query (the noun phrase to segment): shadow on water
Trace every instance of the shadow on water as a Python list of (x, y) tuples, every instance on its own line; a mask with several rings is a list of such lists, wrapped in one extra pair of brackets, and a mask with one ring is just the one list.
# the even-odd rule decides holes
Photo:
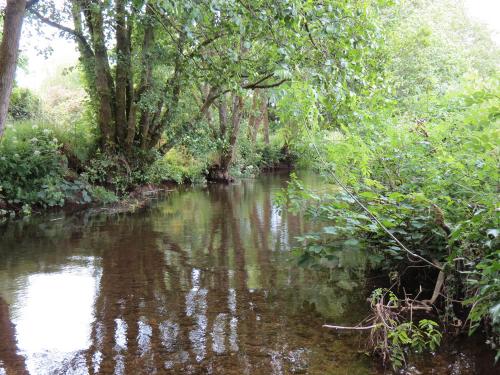
[[(138, 214), (109, 217), (84, 215), (22, 222), (3, 229), (0, 252), (0, 374), (303, 374), (375, 374), (384, 373), (358, 352), (363, 348), (363, 336), (341, 335), (321, 329), (323, 323), (330, 321), (350, 325), (365, 316), (364, 290), (351, 284), (328, 282), (329, 276), (296, 267), (289, 253), (296, 236), (308, 230), (308, 223), (301, 218), (279, 210), (273, 201), (274, 194), (287, 183), (281, 175), (267, 175), (255, 181), (246, 181), (233, 185), (214, 185), (175, 192)], [(441, 369), (448, 371), (450, 363), (443, 363)]]

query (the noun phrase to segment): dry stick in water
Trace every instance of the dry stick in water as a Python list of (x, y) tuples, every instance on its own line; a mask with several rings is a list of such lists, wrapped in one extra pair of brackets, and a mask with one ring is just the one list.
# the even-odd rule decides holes
[(326, 324), (321, 327), (327, 328), (343, 330), (368, 330), (377, 327), (377, 325), (363, 326), (350, 327), (344, 326), (328, 325)]

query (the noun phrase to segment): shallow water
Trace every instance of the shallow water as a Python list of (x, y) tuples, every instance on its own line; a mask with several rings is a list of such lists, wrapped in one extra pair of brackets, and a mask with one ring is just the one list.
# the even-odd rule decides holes
[[(280, 210), (274, 199), (276, 193), (286, 185), (286, 175), (268, 175), (255, 180), (246, 180), (234, 185), (214, 185), (171, 192), (142, 212), (130, 215), (111, 216), (82, 213), (65, 217), (60, 214), (11, 224), (0, 230), (0, 374), (257, 374), (382, 374), (382, 370), (363, 354), (365, 336), (335, 333), (321, 328), (323, 323), (352, 324), (362, 319), (366, 313), (365, 290), (349, 271), (343, 270), (327, 275), (297, 267), (291, 254), (295, 237), (308, 229), (308, 223), (302, 218)], [(472, 353), (465, 349), (437, 355), (417, 362), (416, 367), (420, 373), (451, 374), (489, 373), (491, 368), (482, 369)], [(355, 252), (345, 254), (343, 263), (354, 265), (363, 260), (362, 254)], [(314, 178), (308, 183), (319, 186)]]

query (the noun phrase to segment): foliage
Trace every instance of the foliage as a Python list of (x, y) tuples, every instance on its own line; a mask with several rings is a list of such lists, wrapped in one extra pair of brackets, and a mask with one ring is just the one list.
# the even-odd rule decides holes
[(261, 142), (254, 144), (245, 137), (242, 137), (239, 143), (238, 154), (234, 163), (232, 171), (232, 174), (237, 177), (239, 176), (254, 177), (263, 171), (278, 168), (283, 164), (287, 165), (289, 155), (285, 154), (282, 144), (278, 141), (273, 141), (268, 144)]
[(10, 117), (14, 120), (26, 120), (35, 118), (41, 114), (41, 102), (40, 98), (31, 91), (25, 88), (15, 87), (12, 92), (9, 107), (8, 113)]
[(94, 201), (104, 204), (109, 204), (117, 202), (119, 199), (117, 195), (101, 186), (92, 186), (90, 189), (90, 193)]
[(91, 201), (83, 184), (77, 181), (72, 182), (65, 179), (67, 171), (65, 156), (60, 152), (61, 144), (50, 129), (37, 124), (25, 123), (19, 123), (14, 126), (9, 126), (0, 144), (0, 184), (1, 188), (0, 199), (6, 202), (9, 207), (23, 205), (23, 213), (31, 213), (30, 206), (35, 205), (45, 207), (62, 206), (68, 199), (80, 202)]
[[(379, 5), (387, 2), (377, 0), (354, 2), (331, 0), (321, 3), (297, 1), (279, 1), (259, 0), (251, 3), (228, 1), (132, 1), (100, 2), (87, 11), (79, 0), (72, 0), (64, 8), (52, 1), (37, 3), (31, 12), (34, 23), (48, 23), (69, 37), (75, 37), (80, 52), (85, 85), (91, 101), (101, 146), (107, 145), (121, 152), (124, 158), (133, 157), (128, 151), (135, 146), (145, 150), (163, 147), (166, 141), (170, 147), (213, 111), (227, 93), (244, 97), (244, 91), (277, 87), (290, 80), (301, 82), (307, 79), (328, 95), (331, 87), (335, 88), (335, 106), (339, 108), (372, 85), (375, 78), (371, 68), (377, 65), (373, 57), (378, 47), (380, 31), (377, 25)], [(76, 30), (69, 33), (63, 25), (71, 20)], [(224, 144), (224, 139), (216, 139), (220, 144)], [(285, 140), (288, 144), (290, 135), (286, 135)], [(223, 138), (227, 132), (220, 132)]]
[(401, 368), (405, 362), (405, 349), (412, 349), (417, 353), (421, 353), (425, 350), (434, 351), (439, 346), (442, 335), (436, 328), (438, 324), (431, 320), (423, 319), (418, 322), (418, 326), (411, 322), (407, 322), (399, 324), (388, 334), (389, 346), (389, 358), (392, 365), (395, 370)]
[[(449, 282), (446, 292), (449, 299), (460, 299), (464, 297), (460, 282), (453, 281), (452, 270), (459, 270), (463, 283), (470, 272), (469, 287), (465, 292), (466, 304), (473, 307), (469, 317), (473, 328), (486, 319), (491, 324), (495, 307), (499, 303), (498, 290), (498, 253), (496, 199), (496, 184), (499, 179), (498, 170), (499, 158), (498, 141), (498, 101), (494, 90), (498, 90), (498, 80), (463, 88), (461, 94), (451, 94), (438, 103), (441, 116), (422, 124), (407, 123), (405, 118), (384, 127), (380, 125), (346, 130), (340, 142), (326, 147), (329, 162), (320, 166), (328, 176), (332, 170), (350, 185), (361, 202), (406, 246), (427, 259), (440, 261), (448, 271)], [(297, 210), (303, 209), (310, 217), (327, 223), (321, 232), (304, 237), (300, 261), (307, 264), (334, 260), (339, 250), (352, 243), (373, 249), (372, 265), (384, 267), (388, 272), (403, 271), (409, 264), (406, 252), (392, 239), (343, 190), (323, 195), (308, 191), (297, 181), (292, 179), (288, 191), (288, 203)], [(345, 150), (364, 150), (349, 154)], [(451, 305), (448, 314), (456, 314)], [(498, 327), (493, 326), (496, 336)]]
[(461, 78), (466, 75), (472, 73), (485, 77), (495, 74), (498, 62), (497, 47), (491, 39), (489, 31), (477, 24), (467, 16), (465, 6), (456, 0), (445, 0), (433, 1), (427, 0), (417, 1), (403, 0), (386, 18), (386, 30), (387, 42), (384, 47), (386, 67), (386, 86), (391, 89), (389, 96), (397, 101), (400, 114), (406, 111), (425, 117), (432, 103), (432, 98), (442, 95), (451, 89), (460, 87)]
[(132, 169), (125, 159), (120, 155), (109, 155), (98, 150), (89, 161), (85, 167), (85, 170), (82, 174), (83, 178), (93, 185), (99, 185), (108, 189), (112, 189), (115, 194), (122, 195), (126, 193), (133, 183)]
[[(342, 182), (370, 212), (366, 212), (341, 186), (325, 194), (307, 190), (296, 178), (290, 181), (285, 201), (290, 208), (302, 211), (322, 224), (322, 229), (299, 238), (302, 243), (298, 261), (306, 265), (337, 267), (339, 255), (348, 246), (370, 249), (369, 261), (372, 267), (386, 270), (387, 274), (405, 283), (401, 275), (416, 261), (373, 220), (372, 214), (408, 248), (429, 261), (441, 264), (445, 275), (445, 285), (437, 303), (443, 323), (469, 319), (472, 332), (481, 325), (489, 331), (491, 347), (498, 347), (499, 262), (498, 221), (498, 190), (500, 155), (499, 144), (500, 100), (500, 84), (493, 68), (497, 63), (498, 50), (478, 27), (464, 18), (461, 8), (454, 3), (449, 22), (453, 23), (453, 27), (440, 33), (441, 24), (426, 25), (431, 19), (421, 15), (439, 10), (438, 18), (444, 16), (449, 1), (428, 2), (424, 1), (408, 8), (396, 7), (399, 12), (387, 17), (385, 27), (389, 32), (384, 50), (386, 61), (384, 74), (387, 78), (385, 84), (349, 107), (355, 112), (348, 123), (335, 122), (325, 106), (320, 106), (322, 116), (318, 130), (301, 143), (314, 142), (316, 167), (333, 183)], [(394, 329), (391, 339), (396, 346), (413, 345), (402, 332), (415, 331), (414, 324), (402, 322), (401, 331)], [(436, 280), (433, 273), (420, 272), (418, 282), (432, 291)], [(393, 353), (396, 365), (403, 364), (402, 349)], [(462, 48), (475, 40), (476, 46), (470, 49)], [(405, 291), (411, 291), (411, 285), (404, 284)], [(322, 103), (324, 99), (320, 92), (317, 102)], [(473, 69), (467, 61), (477, 61)]]
[(154, 162), (149, 168), (146, 173), (146, 181), (154, 183), (159, 183), (171, 181), (181, 184), (187, 182), (198, 182), (202, 180), (206, 165), (198, 160), (195, 159), (186, 152), (186, 150), (173, 148), (163, 157)]
[(384, 361), (388, 361), (392, 366), (394, 370), (400, 369), (406, 362), (410, 352), (419, 353), (426, 351), (435, 351), (440, 344), (442, 335), (436, 322), (428, 319), (420, 319), (417, 325), (411, 319), (407, 321), (401, 322), (403, 317), (396, 311), (400, 306), (401, 302), (395, 294), (388, 289), (378, 288), (373, 291), (370, 299), (374, 317), (371, 319), (374, 323), (371, 332), (371, 345), (373, 350), (382, 356)]
[[(496, 352), (495, 360), (500, 359), (500, 258), (500, 249), (482, 259), (470, 273), (467, 279), (467, 283), (471, 297), (464, 302), (471, 308), (468, 317), (470, 324), (470, 334), (476, 331), (486, 318), (491, 326), (491, 331), (487, 342)], [(497, 230), (490, 230), (488, 234), (494, 246), (497, 250), (499, 238)]]
[(45, 78), (37, 92), (42, 99), (43, 116), (46, 121), (58, 128), (67, 128), (84, 123), (95, 134), (95, 125), (91, 124), (95, 122), (92, 116), (92, 110), (89, 99), (83, 87), (83, 73), (80, 67), (65, 67), (61, 66), (54, 69), (56, 70)]
[(318, 100), (319, 96), (317, 91), (311, 84), (304, 82), (293, 81), (281, 90), (276, 105), (276, 114), (279, 124), (276, 131), (282, 139), (285, 148), (290, 149), (299, 149), (302, 144), (302, 140), (309, 132), (313, 133), (318, 129), (320, 117)]
[(48, 127), (59, 140), (62, 145), (61, 151), (76, 165), (70, 165), (71, 168), (77, 169), (86, 163), (92, 158), (93, 154), (97, 147), (96, 142), (95, 130), (90, 121), (83, 115), (77, 120), (64, 123), (52, 123)]

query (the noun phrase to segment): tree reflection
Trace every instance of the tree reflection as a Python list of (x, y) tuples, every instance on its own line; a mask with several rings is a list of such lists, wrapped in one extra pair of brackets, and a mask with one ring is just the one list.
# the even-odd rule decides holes
[[(277, 211), (272, 202), (272, 188), (276, 188), (276, 181), (258, 184), (244, 181), (239, 185), (215, 185), (173, 196), (150, 211), (130, 216), (123, 216), (92, 228), (92, 236), (86, 235), (70, 239), (72, 247), (90, 248), (102, 260), (98, 291), (94, 306), (94, 321), (91, 328), (90, 346), (68, 361), (68, 366), (90, 374), (155, 374), (169, 373), (204, 374), (275, 374), (303, 371), (314, 362), (307, 348), (329, 339), (318, 328), (323, 322), (322, 318), (308, 311), (304, 320), (303, 270), (292, 269), (285, 259), (294, 237), (304, 225), (300, 218)], [(5, 341), (10, 362), (3, 360), (9, 367), (22, 368), (23, 357), (16, 355), (15, 341)]]
[[(240, 186), (212, 186), (197, 196), (207, 200), (203, 203), (210, 214), (200, 217), (192, 216), (184, 210), (169, 209), (164, 220), (173, 222), (181, 216), (182, 227), (171, 235), (168, 230), (155, 230), (155, 224), (147, 216), (118, 225), (113, 231), (114, 242), (102, 250), (102, 274), (95, 310), (95, 321), (92, 328), (91, 344), (86, 356), (86, 365), (90, 373), (101, 374), (155, 373), (167, 371), (193, 373), (217, 372), (234, 368), (235, 373), (242, 369), (270, 373), (277, 369), (275, 348), (270, 351), (268, 341), (275, 332), (267, 332), (269, 322), (260, 322), (262, 315), (269, 314), (268, 300), (269, 288), (273, 288), (278, 278), (277, 271), (271, 264), (272, 240), (289, 241), (282, 233), (271, 233), (273, 211), (269, 190), (254, 192), (251, 183)], [(253, 282), (257, 287), (250, 290), (248, 272), (257, 272), (247, 266), (250, 257), (258, 266), (258, 274)], [(191, 226), (192, 232), (185, 231)]]
[(15, 328), (10, 319), (9, 309), (8, 305), (4, 299), (0, 297), (0, 374), (2, 369), (7, 374), (17, 374), (21, 375), (28, 374), (26, 367), (24, 356), (18, 354), (18, 349), (15, 334)]

